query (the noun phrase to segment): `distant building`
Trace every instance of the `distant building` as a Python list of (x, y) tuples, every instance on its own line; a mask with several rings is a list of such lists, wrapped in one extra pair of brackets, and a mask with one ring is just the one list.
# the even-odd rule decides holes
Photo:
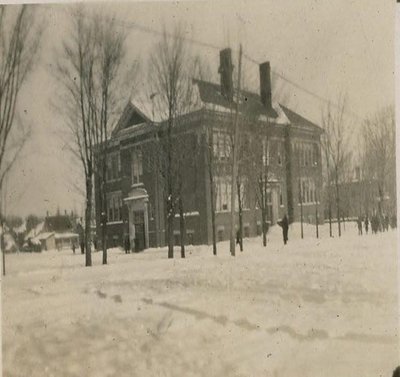
[[(345, 181), (339, 183), (339, 200), (340, 214), (342, 218), (355, 219), (359, 217), (371, 216), (372, 214), (382, 212), (383, 215), (395, 215), (397, 206), (395, 188), (394, 184), (385, 188), (383, 195), (380, 195), (378, 181), (373, 178), (366, 178), (362, 173), (359, 167), (355, 167), (352, 175)], [(332, 218), (337, 218), (336, 199), (336, 187), (332, 184), (329, 188), (331, 198), (332, 210)], [(325, 200), (325, 218), (328, 219), (328, 200)]]
[[(321, 128), (285, 106), (272, 102), (270, 67), (268, 62), (260, 65), (260, 94), (243, 91), (240, 106), (240, 117), (250, 116), (254, 121), (242, 129), (243, 142), (248, 139), (255, 140), (264, 146), (262, 160), (269, 166), (268, 193), (268, 224), (274, 224), (286, 213), (291, 221), (300, 221), (300, 211), (307, 221), (315, 222), (317, 213), (319, 221), (323, 220), (322, 191), (322, 174), (320, 144)], [(166, 245), (165, 195), (159, 173), (151, 163), (153, 151), (147, 146), (160, 137), (166, 126), (165, 121), (154, 118), (154, 109), (147, 103), (136, 104), (131, 101), (125, 108), (109, 142), (107, 177), (107, 237), (109, 246), (123, 245), (124, 234), (130, 234), (131, 246), (137, 250)], [(185, 209), (187, 244), (211, 244), (212, 238), (210, 200), (210, 183), (207, 160), (209, 133), (212, 133), (212, 149), (215, 162), (218, 166), (214, 179), (215, 185), (216, 228), (218, 240), (229, 239), (230, 219), (230, 164), (228, 160), (230, 149), (226, 125), (232, 123), (232, 74), (231, 53), (228, 48), (220, 52), (220, 67), (221, 83), (217, 84), (193, 79), (193, 95), (196, 105), (191, 111), (178, 117), (176, 133), (182, 134), (181, 145), (193, 149), (193, 153), (185, 157), (185, 168), (183, 194)], [(250, 237), (262, 234), (261, 213), (255, 198), (255, 184), (246, 181), (243, 185), (243, 215), (244, 237)], [(174, 235), (176, 245), (180, 241), (179, 215), (176, 215)], [(97, 227), (101, 227), (100, 220), (99, 199), (96, 195), (96, 217)], [(244, 170), (251, 168), (243, 165)]]
[(73, 219), (67, 214), (63, 215), (57, 214), (58, 215), (51, 216), (47, 215), (44, 221), (35, 228), (30, 231), (25, 238), (25, 241), (35, 245), (40, 245), (41, 250), (51, 250), (55, 249), (60, 250), (66, 248), (72, 248), (72, 244), (78, 245), (78, 235), (75, 231), (75, 227), (73, 223)]
[(52, 250), (56, 249), (55, 234), (54, 232), (42, 232), (32, 239), (32, 243), (37, 245), (40, 244), (41, 250), (45, 251)]

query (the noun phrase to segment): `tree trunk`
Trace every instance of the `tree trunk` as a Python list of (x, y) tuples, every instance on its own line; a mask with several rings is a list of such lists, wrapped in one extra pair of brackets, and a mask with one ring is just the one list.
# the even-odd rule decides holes
[(300, 209), (301, 225), (301, 236), (302, 240), (304, 238), (303, 223), (303, 202), (301, 199), (300, 204)]
[(213, 251), (213, 255), (217, 255), (216, 235), (215, 216), (215, 199), (214, 184), (214, 180), (213, 149), (213, 137), (212, 132), (207, 132), (209, 133), (208, 138), (208, 167), (210, 187), (210, 199), (211, 213), (212, 233)]
[(180, 234), (181, 258), (185, 258), (185, 249), (186, 235), (185, 222), (184, 213), (183, 202), (181, 193), (180, 192), (179, 200), (179, 204), (180, 224)]
[(266, 247), (267, 245), (267, 239), (266, 222), (266, 209), (264, 208), (261, 209), (262, 223), (262, 228), (263, 246)]
[(172, 163), (173, 165), (173, 149), (174, 147), (172, 139), (172, 131), (174, 123), (173, 109), (172, 108), (173, 105), (170, 102), (169, 107), (168, 127), (167, 132), (167, 196), (167, 211), (168, 233), (168, 258), (170, 259), (174, 257), (174, 236), (173, 232), (174, 228), (175, 206), (175, 200), (173, 187), (174, 181)]
[[(267, 222), (268, 218), (267, 213), (267, 208), (268, 204), (267, 201), (267, 178), (265, 178), (262, 182), (262, 214), (263, 222), (262, 226), (263, 232), (263, 246), (266, 247), (267, 245)], [(267, 172), (266, 177), (269, 176)]]
[(302, 240), (304, 238), (303, 225), (303, 198), (300, 180), (299, 181), (299, 194), (300, 208), (300, 212), (301, 230), (301, 236)]
[[(103, 255), (102, 262), (103, 264), (107, 264), (107, 220), (106, 215), (103, 216), (102, 229), (102, 249)], [(105, 211), (104, 209), (104, 213), (106, 213)]]
[(231, 187), (231, 223), (230, 246), (230, 251), (232, 256), (235, 256), (235, 231), (236, 215), (235, 211), (236, 181), (238, 172), (239, 132), (239, 101), (240, 95), (241, 75), (242, 53), (242, 47), (240, 44), (239, 54), (238, 77), (237, 96), (235, 116), (233, 144), (231, 149), (233, 154), (232, 172)]
[(102, 169), (101, 186), (101, 190), (100, 194), (102, 198), (101, 199), (101, 212), (102, 222), (101, 226), (102, 230), (101, 236), (102, 248), (103, 255), (102, 262), (103, 264), (107, 264), (107, 213), (106, 188), (105, 190), (106, 184), (106, 157), (102, 157), (105, 159), (102, 162)]
[(240, 183), (238, 179), (237, 182), (237, 194), (238, 200), (239, 220), (239, 239), (240, 251), (243, 252), (243, 223), (242, 204), (242, 199), (241, 194)]
[(167, 202), (167, 229), (168, 249), (168, 258), (173, 258), (174, 256), (174, 239), (173, 235), (174, 223), (174, 216), (175, 214), (173, 210), (172, 199), (171, 197), (168, 197)]
[(92, 204), (92, 181), (91, 166), (88, 170), (88, 175), (86, 178), (86, 198), (85, 221), (85, 253), (86, 251), (85, 260), (85, 266), (92, 266), (91, 253), (91, 226)]
[(339, 188), (339, 184), (337, 179), (337, 177), (335, 181), (336, 195), (336, 202), (337, 212), (338, 230), (338, 236), (341, 237), (341, 227), (340, 210), (340, 205)]
[(5, 250), (4, 233), (4, 222), (5, 221), (1, 220), (1, 230), (0, 243), (2, 254), (2, 271), (4, 277), (6, 274), (5, 257)]
[(383, 204), (384, 196), (382, 186), (379, 182), (378, 187), (378, 192), (379, 196), (378, 209), (379, 216), (382, 218), (383, 210)]
[(319, 226), (318, 221), (319, 223), (318, 205), (318, 201), (316, 201), (315, 213), (316, 221), (316, 238), (319, 238)]

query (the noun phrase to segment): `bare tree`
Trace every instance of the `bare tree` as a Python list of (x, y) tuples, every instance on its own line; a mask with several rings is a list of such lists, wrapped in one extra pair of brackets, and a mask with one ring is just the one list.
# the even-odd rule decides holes
[(62, 52), (57, 65), (57, 76), (63, 87), (63, 99), (65, 110), (66, 122), (73, 138), (72, 150), (81, 162), (85, 179), (85, 227), (84, 231), (85, 245), (85, 266), (91, 266), (91, 224), (93, 200), (93, 178), (95, 162), (96, 124), (96, 113), (93, 104), (95, 94), (94, 81), (94, 74), (96, 55), (94, 40), (95, 40), (93, 20), (87, 18), (83, 7), (77, 7), (71, 14), (71, 21), (72, 29), (70, 34), (63, 43)]
[(336, 211), (338, 226), (338, 235), (341, 236), (340, 184), (344, 182), (345, 178), (350, 166), (352, 153), (350, 149), (349, 144), (351, 134), (351, 130), (345, 118), (346, 106), (346, 97), (340, 96), (338, 102), (334, 110), (332, 105), (328, 104), (322, 115), (322, 125), (325, 132), (322, 138), (322, 146), (324, 151), (326, 167), (329, 214), (331, 217), (331, 188), (333, 184), (336, 206)]
[(207, 161), (207, 167), (209, 183), (210, 193), (210, 207), (211, 219), (212, 235), (213, 251), (213, 255), (217, 255), (216, 225), (215, 217), (216, 207), (215, 181), (216, 169), (216, 165), (214, 149), (214, 127), (213, 123), (210, 123), (207, 128), (206, 132), (206, 136), (205, 143), (206, 141)]
[(64, 113), (69, 130), (73, 138), (71, 148), (82, 164), (85, 180), (85, 195), (86, 199), (85, 216), (85, 235), (86, 265), (91, 266), (91, 224), (93, 208), (93, 188), (95, 188), (98, 201), (98, 207), (101, 223), (101, 236), (103, 255), (102, 262), (107, 265), (107, 243), (106, 239), (107, 207), (106, 188), (108, 143), (112, 128), (118, 117), (123, 103), (126, 99), (128, 87), (122, 83), (127, 82), (131, 85), (137, 71), (136, 63), (126, 73), (122, 72), (122, 65), (125, 54), (125, 32), (119, 28), (114, 17), (102, 13), (96, 14), (89, 13), (82, 5), (74, 9), (71, 14), (72, 31), (64, 42), (61, 57), (58, 62), (56, 74), (63, 86), (64, 90), (61, 100), (65, 108)]
[[(181, 231), (184, 232), (184, 225), (182, 189), (182, 161), (180, 157), (182, 152), (181, 145), (179, 141), (179, 129), (184, 121), (183, 115), (189, 112), (193, 105), (192, 96), (192, 89), (191, 70), (193, 66), (193, 61), (190, 56), (188, 45), (184, 37), (184, 30), (182, 25), (177, 25), (170, 35), (165, 28), (160, 42), (156, 45), (151, 55), (149, 67), (149, 78), (152, 93), (156, 93), (154, 104), (159, 117), (164, 120), (159, 139), (158, 158), (160, 171), (163, 183), (166, 214), (167, 228), (168, 258), (173, 258), (174, 234), (173, 235), (175, 213), (179, 210)], [(181, 256), (184, 257), (184, 235), (181, 233)]]
[(239, 144), (239, 109), (241, 86), (242, 60), (242, 47), (241, 44), (239, 49), (238, 68), (237, 86), (236, 95), (236, 101), (234, 123), (234, 131), (231, 145), (232, 161), (232, 167), (231, 190), (231, 218), (230, 251), (232, 256), (235, 256), (235, 234), (236, 212), (235, 203), (237, 187), (236, 187), (238, 172), (239, 160), (238, 162)]
[(124, 32), (116, 23), (115, 18), (102, 14), (95, 16), (94, 33), (94, 41), (96, 49), (96, 54), (94, 82), (94, 94), (90, 100), (90, 104), (95, 115), (95, 142), (96, 146), (95, 163), (96, 188), (100, 214), (101, 226), (101, 241), (103, 253), (102, 263), (107, 265), (107, 242), (106, 238), (107, 230), (107, 203), (106, 192), (107, 170), (108, 143), (112, 127), (115, 123), (122, 103), (126, 100), (126, 92), (123, 88), (122, 77), (124, 82), (128, 82), (132, 85), (135, 79), (137, 65), (134, 64), (128, 74), (123, 75), (121, 71), (123, 60), (125, 53), (125, 36)]
[[(204, 141), (207, 159), (206, 159), (210, 193), (210, 205), (211, 223), (212, 235), (213, 255), (217, 255), (217, 248), (216, 225), (215, 217), (216, 213), (216, 192), (215, 177), (217, 176), (218, 164), (217, 157), (215, 151), (215, 140), (214, 140), (216, 133), (214, 122), (207, 122), (206, 129), (206, 135)], [(211, 71), (209, 66), (206, 62), (202, 60), (200, 56), (196, 56), (194, 61), (195, 69), (195, 77), (200, 80), (206, 80), (211, 81)]]
[[(35, 7), (26, 5), (9, 7), (4, 5), (0, 5), (0, 193), (6, 176), (13, 167), (25, 144), (29, 137), (30, 127), (22, 122), (21, 118), (17, 114), (17, 103), (20, 91), (30, 72), (37, 57), (43, 28), (37, 26), (35, 19)], [(3, 274), (5, 274), (5, 267), (3, 262)]]
[(268, 197), (270, 178), (270, 166), (269, 149), (270, 145), (269, 140), (269, 133), (262, 130), (264, 125), (258, 124), (257, 126), (257, 130), (253, 135), (251, 142), (251, 148), (253, 159), (252, 157), (250, 168), (248, 172), (252, 183), (255, 188), (255, 194), (256, 202), (261, 212), (261, 226), (263, 246), (267, 246), (267, 233), (268, 211)]
[(394, 110), (393, 106), (387, 106), (377, 112), (371, 117), (365, 121), (362, 131), (363, 145), (363, 159), (364, 171), (367, 175), (367, 181), (372, 185), (375, 181), (377, 186), (378, 210), (380, 217), (388, 209), (384, 207), (384, 201), (389, 194), (391, 198), (395, 198), (395, 181), (396, 183), (395, 172), (396, 149), (395, 142), (395, 125)]

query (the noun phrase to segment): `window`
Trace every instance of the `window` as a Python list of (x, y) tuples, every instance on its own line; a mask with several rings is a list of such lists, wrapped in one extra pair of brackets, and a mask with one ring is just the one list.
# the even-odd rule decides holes
[(217, 177), (216, 180), (216, 211), (229, 211), (230, 209), (231, 191), (231, 185), (229, 180), (228, 177)]
[(282, 166), (283, 162), (283, 144), (282, 142), (278, 142), (277, 147), (277, 164), (280, 166)]
[(132, 184), (138, 184), (143, 182), (143, 161), (142, 154), (141, 150), (137, 149), (136, 149), (131, 152), (131, 180)]
[[(219, 212), (230, 211), (231, 201), (231, 188), (230, 177), (216, 177), (215, 181), (216, 191), (216, 211)], [(241, 183), (240, 188), (242, 210), (248, 210), (250, 207), (250, 200), (248, 183), (246, 181)], [(236, 192), (235, 205), (235, 209), (237, 212), (239, 208), (238, 204), (237, 189)]]
[(240, 154), (239, 160), (246, 159), (246, 158), (249, 154), (251, 150), (251, 143), (250, 136), (248, 133), (243, 133), (241, 139), (239, 152)]
[(148, 202), (148, 211), (150, 220), (154, 220), (154, 208), (151, 202)]
[(301, 178), (299, 186), (300, 191), (299, 194), (299, 203), (301, 200), (303, 204), (308, 204), (317, 202), (316, 201), (316, 188), (314, 180), (311, 178)]
[(268, 141), (265, 137), (263, 140), (262, 148), (263, 146), (263, 166), (269, 166), (270, 162), (270, 148), (269, 139)]
[(231, 149), (230, 140), (229, 136), (226, 132), (218, 130), (216, 130), (213, 134), (213, 145), (214, 157), (220, 160), (224, 160), (229, 158)]
[(296, 144), (295, 150), (295, 154), (298, 161), (299, 166), (302, 167), (308, 167), (317, 166), (318, 164), (319, 153), (318, 150), (318, 144), (304, 143), (298, 143), (300, 144)]
[(319, 156), (318, 146), (319, 145), (315, 144), (313, 146), (313, 164), (314, 166), (318, 166), (318, 154)]
[(257, 236), (260, 236), (262, 233), (261, 222), (257, 222), (256, 232)]
[(107, 171), (106, 175), (107, 181), (111, 181), (120, 178), (120, 172), (121, 168), (120, 163), (120, 156), (119, 152), (113, 152), (115, 153), (110, 153), (107, 157)]
[[(245, 181), (240, 183), (240, 193), (242, 209), (244, 210), (248, 210), (250, 208), (249, 191), (248, 183), (247, 179), (242, 179)], [(234, 209), (238, 210), (238, 199), (236, 199), (236, 208)]]
[(116, 193), (111, 193), (107, 195), (107, 220), (108, 222), (112, 222), (121, 221), (122, 219), (122, 197), (121, 192), (114, 192)]

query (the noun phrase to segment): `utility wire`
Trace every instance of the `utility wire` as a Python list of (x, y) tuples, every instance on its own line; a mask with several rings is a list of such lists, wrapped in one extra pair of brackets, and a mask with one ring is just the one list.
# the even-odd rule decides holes
[[(307, 94), (329, 105), (339, 108), (341, 107), (340, 105), (319, 95), (304, 87), (292, 80), (286, 77), (281, 73), (271, 69), (272, 73), (284, 81)], [(155, 35), (160, 36), (164, 35), (164, 33), (151, 28), (146, 26), (141, 25), (135, 22), (129, 22), (120, 20), (119, 23), (123, 26), (129, 28), (138, 30)], [(204, 47), (209, 48), (220, 51), (222, 48), (216, 45), (191, 38), (183, 37), (187, 42)], [(345, 110), (346, 113), (359, 121), (363, 121), (362, 117), (356, 113), (350, 110)], [(256, 60), (247, 54), (243, 52), (243, 57), (250, 62), (258, 66), (260, 63)], [(165, 31), (165, 35), (170, 38), (173, 38), (173, 35)]]
[[(337, 108), (341, 108), (341, 106), (333, 101), (329, 100), (318, 94), (304, 87), (292, 80), (286, 77), (281, 73), (271, 69), (272, 73), (282, 80), (309, 95), (320, 101)], [(170, 33), (156, 30), (147, 26), (131, 21), (126, 21), (114, 19), (121, 26), (129, 29), (133, 29), (150, 34), (161, 36), (165, 35), (170, 38), (175, 37)], [(192, 44), (220, 51), (222, 47), (214, 44), (198, 40), (193, 38), (183, 37), (183, 39)], [(345, 113), (352, 117), (358, 121), (363, 122), (363, 118), (356, 113), (350, 110), (345, 110)], [(243, 52), (243, 57), (250, 62), (258, 66), (260, 63), (256, 60), (247, 54)], [(88, 17), (93, 17), (89, 16), (85, 16)]]

